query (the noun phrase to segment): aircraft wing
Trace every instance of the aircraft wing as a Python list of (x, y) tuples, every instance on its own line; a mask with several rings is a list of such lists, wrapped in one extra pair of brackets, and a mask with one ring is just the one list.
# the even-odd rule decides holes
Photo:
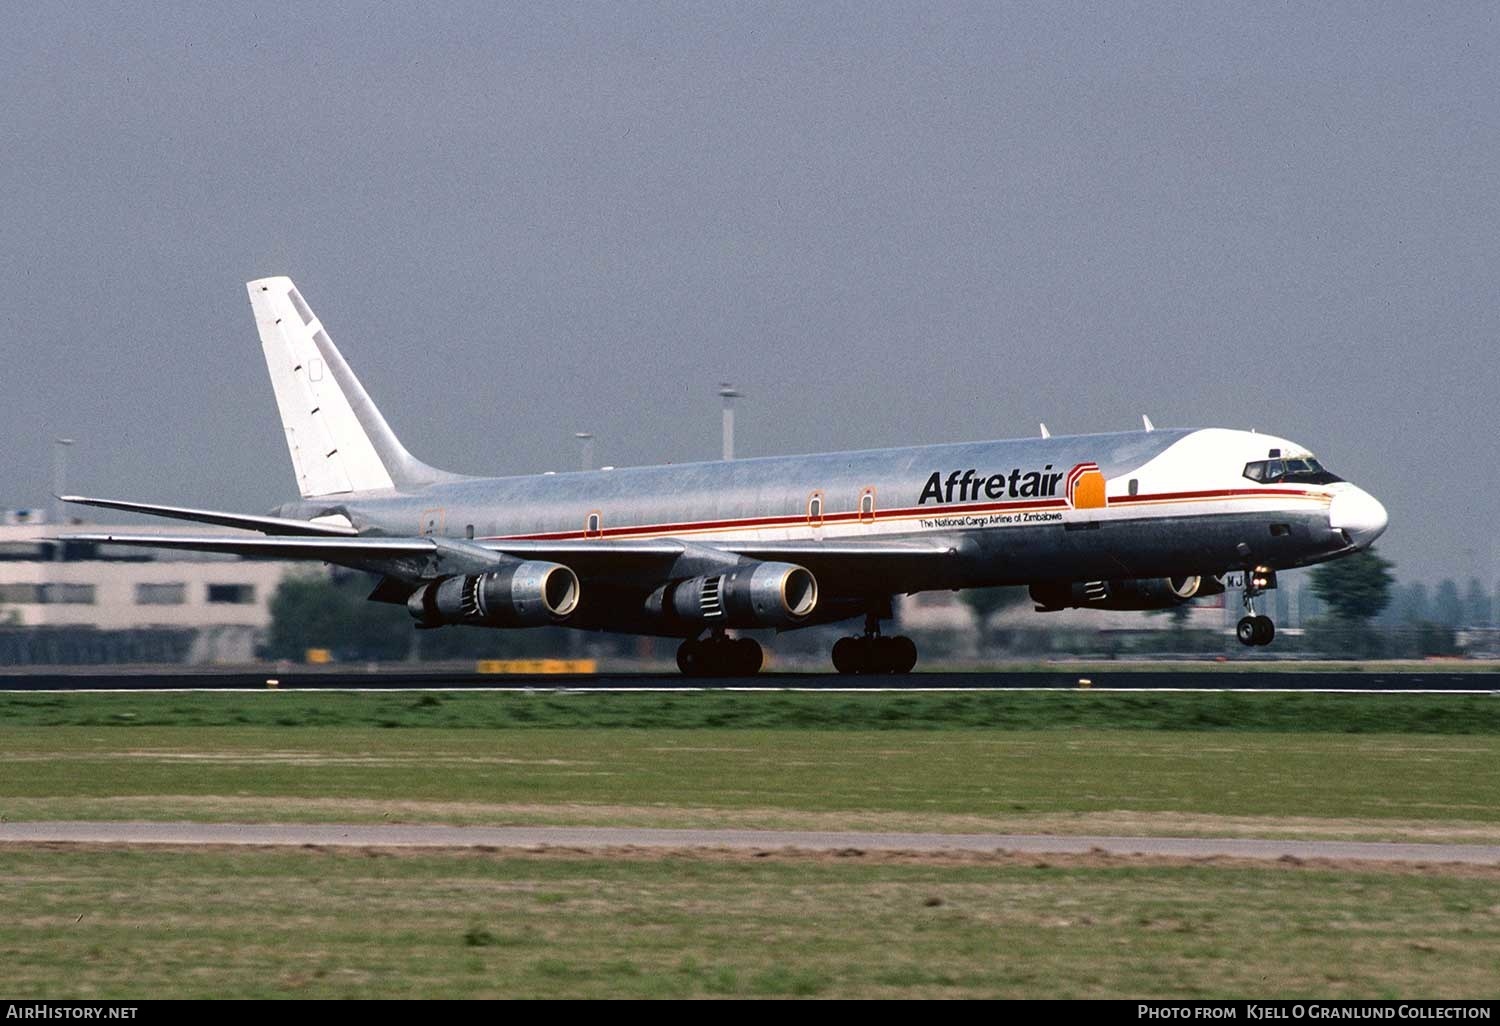
[(423, 537), (269, 537), (258, 535), (228, 536), (150, 534), (79, 533), (61, 535), (65, 539), (76, 542), (223, 553), (252, 558), (340, 562), (347, 558), (418, 557), (434, 553), (437, 548), (432, 539)]
[(224, 553), (250, 558), (321, 561), (415, 581), (490, 569), (501, 556), (563, 563), (583, 577), (668, 577), (691, 564), (688, 577), (726, 567), (742, 559), (789, 562), (807, 567), (818, 579), (833, 588), (868, 581), (869, 576), (913, 570), (927, 570), (957, 555), (953, 541), (941, 537), (900, 540), (848, 539), (780, 541), (598, 538), (561, 540), (491, 539), (476, 541), (424, 536), (381, 537), (362, 536), (350, 525), (80, 496), (63, 496), (66, 502), (243, 529), (256, 534), (209, 536), (154, 534), (78, 534), (68, 536), (79, 542)]
[[(567, 563), (632, 556), (677, 557), (689, 549), (689, 544), (677, 539), (540, 541), (503, 539), (468, 542), (425, 536), (383, 537), (305, 537), (252, 535), (214, 536), (109, 533), (77, 533), (62, 536), (80, 542), (225, 553), (254, 558), (301, 559), (339, 562), (342, 558), (425, 555), (447, 548), (485, 551), (517, 557)], [(798, 561), (847, 558), (935, 556), (955, 554), (954, 546), (946, 542), (874, 542), (855, 539), (824, 542), (814, 541), (721, 542), (693, 541), (691, 547), (716, 550), (752, 559)]]
[(81, 496), (57, 496), (61, 501), (73, 504), (104, 508), (258, 531), (263, 534), (283, 536), (357, 536), (357, 530), (346, 524), (324, 523), (267, 516), (247, 515), (220, 511)]
[(454, 574), (473, 573), (493, 568), (506, 555), (528, 559), (550, 559), (567, 563), (585, 577), (606, 564), (612, 572), (639, 571), (653, 565), (668, 566), (683, 553), (684, 545), (673, 540), (602, 543), (594, 542), (594, 552), (568, 553), (564, 545), (521, 542), (514, 547), (427, 536), (381, 537), (317, 537), (209, 536), (109, 533), (82, 533), (63, 536), (75, 542), (233, 554), (248, 558), (321, 561), (416, 581)]
[(206, 536), (110, 533), (78, 533), (64, 536), (76, 542), (224, 553), (251, 558), (320, 561), (417, 580), (457, 573), (471, 573), (490, 568), (500, 556), (560, 562), (584, 576), (615, 576), (654, 571), (668, 572), (680, 558), (694, 554), (792, 562), (806, 566), (815, 576), (865, 574), (906, 561), (930, 562), (957, 554), (948, 541), (885, 541), (865, 540), (729, 542), (687, 541), (671, 538), (636, 540), (588, 539), (557, 541), (497, 539), (478, 542), (423, 536), (388, 537)]

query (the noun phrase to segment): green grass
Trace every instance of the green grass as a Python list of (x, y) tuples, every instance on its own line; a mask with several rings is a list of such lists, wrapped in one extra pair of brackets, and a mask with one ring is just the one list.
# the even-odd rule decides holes
[(1289, 868), (1165, 867), (1000, 862), (937, 866), (798, 859), (616, 859), (435, 854), (402, 856), (306, 851), (215, 852), (0, 850), (0, 958), (11, 998), (623, 997), (802, 996), (835, 997), (1472, 997), (1493, 995), (1500, 925), (1494, 877), (1332, 872)]
[[(0, 845), (0, 959), (12, 997), (948, 997), (1274, 996), (1413, 997), (1493, 995), (1500, 940), (1495, 870), (1153, 864), (1123, 859), (979, 860), (661, 854), (630, 857), (282, 850), (164, 850)], [(239, 821), (530, 823), (1326, 837), (1500, 842), (1500, 700), (1486, 696), (1109, 694), (879, 695), (702, 692), (686, 694), (321, 694), (29, 695), (0, 697), (0, 818)]]
[(1158, 833), (1220, 831), (1420, 839), (1437, 829), (1445, 840), (1500, 838), (1499, 700), (1488, 696), (1104, 694), (1062, 692), (988, 695), (661, 694), (329, 694), (25, 695), (0, 698), (0, 814), (10, 819), (120, 818), (279, 821), (384, 821), (989, 830)]
[(1197, 817), (1264, 822), (1263, 833), (1286, 828), (1279, 820), (1330, 821), (1324, 836), (1410, 837), (1425, 828), (1483, 828), (1500, 838), (1500, 737), (1133, 730), (907, 730), (471, 729), (347, 727), (131, 727), (24, 727), (0, 729), (0, 814), (10, 819), (119, 818), (288, 821), (424, 821), (462, 823), (592, 822), (636, 825), (942, 829), (1057, 829), (1073, 832), (1194, 832)]

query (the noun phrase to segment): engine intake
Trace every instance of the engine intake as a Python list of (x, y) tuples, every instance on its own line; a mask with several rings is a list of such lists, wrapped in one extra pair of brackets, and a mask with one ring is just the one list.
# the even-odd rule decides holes
[(815, 611), (818, 599), (817, 582), (812, 573), (801, 566), (775, 562), (756, 562), (742, 565), (721, 574), (697, 577), (669, 583), (656, 590), (647, 600), (647, 611), (655, 616), (696, 625), (720, 625), (728, 627), (789, 627), (799, 625)]
[(435, 627), (452, 624), (469, 624), (496, 627), (531, 627), (557, 623), (570, 615), (579, 604), (580, 586), (576, 574), (564, 565), (539, 560), (503, 564), (485, 573), (444, 578), (418, 588), (407, 600), (408, 610), (421, 627)]
[(1081, 582), (1049, 582), (1031, 585), (1030, 597), (1036, 602), (1038, 611), (1055, 611), (1067, 608), (1091, 608), (1142, 611), (1174, 608), (1196, 598), (1222, 594), (1226, 589), (1219, 580), (1210, 576), (1188, 576), (1169, 578), (1144, 578)]

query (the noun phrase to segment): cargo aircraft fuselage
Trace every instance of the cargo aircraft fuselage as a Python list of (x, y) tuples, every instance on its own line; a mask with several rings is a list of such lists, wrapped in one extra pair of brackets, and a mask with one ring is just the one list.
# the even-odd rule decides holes
[(1279, 571), (1345, 556), (1370, 545), (1386, 526), (1386, 511), (1370, 494), (1330, 473), (1300, 444), (1267, 434), (1216, 428), (1033, 438), (497, 478), (459, 476), (421, 463), (405, 451), (289, 278), (251, 281), (249, 291), (302, 497), (261, 516), (78, 497), (69, 500), (256, 531), (226, 537), (86, 535), (85, 540), (321, 560), (367, 571), (379, 578), (372, 599), (406, 604), (420, 627), (466, 624), (508, 628), (547, 624), (682, 637), (679, 662), (688, 673), (746, 673), (759, 668), (760, 648), (729, 630), (767, 627), (782, 630), (864, 616), (866, 631), (835, 646), (834, 665), (844, 672), (905, 672), (916, 660), (912, 642), (879, 634), (893, 596), (932, 589), (1027, 585), (1039, 608), (1159, 609), (1224, 591), (1224, 576), (1243, 573), (1248, 609), (1238, 631), (1245, 644), (1268, 644), (1275, 630), (1252, 606)]

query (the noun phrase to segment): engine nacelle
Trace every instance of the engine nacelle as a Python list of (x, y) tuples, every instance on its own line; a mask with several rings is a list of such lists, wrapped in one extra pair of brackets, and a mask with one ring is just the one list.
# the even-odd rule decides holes
[(1219, 580), (1209, 575), (1168, 578), (1120, 579), (1083, 582), (1051, 582), (1031, 585), (1029, 592), (1039, 611), (1055, 611), (1067, 608), (1092, 608), (1140, 611), (1170, 609), (1196, 598), (1221, 594), (1226, 589)]
[(697, 626), (756, 627), (790, 627), (799, 625), (811, 615), (817, 606), (818, 592), (816, 580), (811, 572), (797, 565), (775, 562), (756, 562), (742, 565), (720, 574), (697, 577), (669, 583), (658, 589), (647, 599), (646, 608), (653, 616)]
[(532, 627), (557, 623), (571, 614), (579, 603), (580, 587), (576, 574), (565, 565), (540, 561), (521, 561), (501, 565), (484, 573), (444, 578), (418, 588), (407, 600), (408, 610), (421, 627), (436, 627), (451, 624), (469, 624), (496, 627)]

